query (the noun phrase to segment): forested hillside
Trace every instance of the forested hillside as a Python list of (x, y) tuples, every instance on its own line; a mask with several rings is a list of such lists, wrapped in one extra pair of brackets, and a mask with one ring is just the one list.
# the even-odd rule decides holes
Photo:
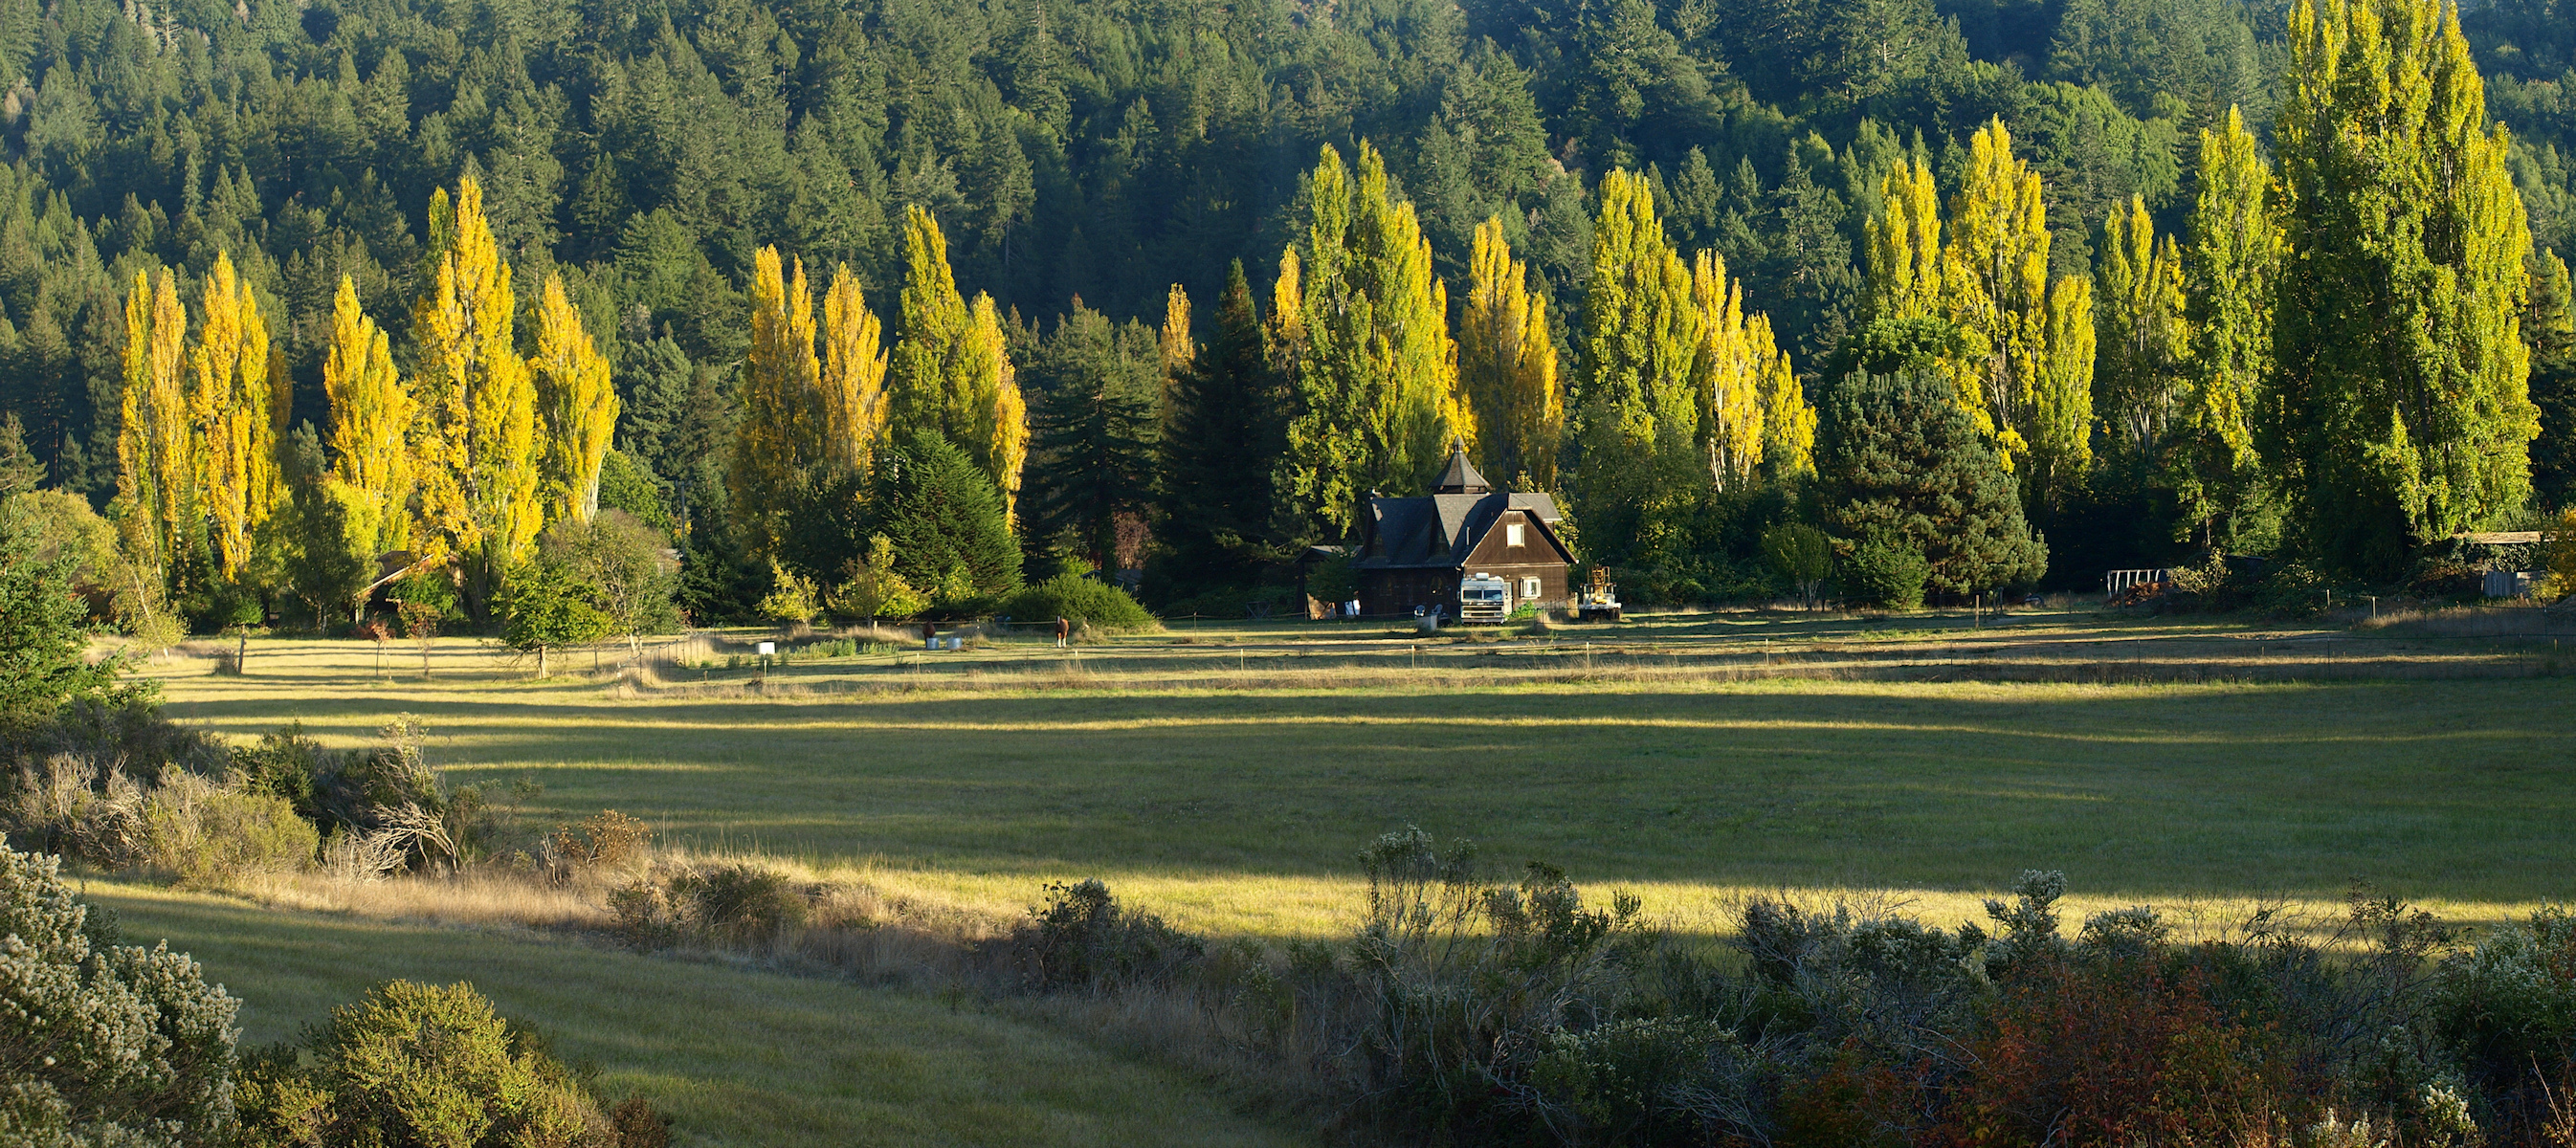
[[(873, 450), (958, 451), (994, 482), (1037, 576), (1167, 557), (1149, 595), (1246, 591), (1267, 557), (1340, 536), (1364, 491), (1418, 485), (1448, 438), (1469, 437), (1498, 478), (1523, 475), (1566, 496), (1589, 551), (1679, 598), (1759, 586), (1762, 532), (1799, 517), (1856, 546), (1864, 525), (1804, 484), (1815, 417), (1846, 375), (1950, 367), (1982, 440), (2013, 481), (2062, 581), (2187, 557), (2194, 547), (2303, 548), (2331, 564), (2393, 570), (2392, 544), (2530, 516), (2566, 497), (2571, 468), (2562, 274), (2548, 271), (2576, 228), (2576, 17), (2555, 0), (2505, 0), (2461, 16), (2487, 90), (2462, 123), (2503, 122), (2491, 160), (2509, 172), (2535, 248), (2491, 269), (2521, 332), (2466, 337), (2467, 464), (2422, 429), (2455, 421), (2353, 390), (2355, 409), (2435, 460), (2388, 479), (2381, 455), (2334, 463), (2348, 424), (2240, 413), (2189, 434), (2198, 379), (2269, 372), (2271, 299), (2253, 335), (2212, 312), (2233, 282), (2212, 174), (2242, 180), (2255, 215), (2297, 216), (2295, 189), (2264, 207), (2285, 115), (2342, 115), (2299, 103), (2293, 11), (2274, 0), (1335, 0), (597, 0), (9, 1), (0, 7), (0, 140), (0, 395), (49, 481), (107, 511), (119, 490), (136, 275), (173, 268), (180, 323), (198, 332), (219, 262), (273, 347), (277, 483), (345, 455), (325, 365), (353, 315), (381, 325), (390, 372), (409, 380), (435, 357), (419, 322), (458, 248), (451, 199), (473, 184), (528, 361), (546, 330), (595, 343), (618, 402), (602, 502), (687, 524), (692, 606), (722, 617), (802, 578), (827, 597), (889, 532)], [(818, 379), (862, 315), (894, 421), (840, 446), (736, 452), (777, 392), (775, 325), (801, 332)], [(1975, 300), (1891, 281), (1905, 226), (1962, 229), (1980, 203), (1996, 208)], [(906, 407), (906, 386), (961, 367), (921, 357), (925, 324), (947, 324), (943, 356), (998, 349), (981, 398), (943, 414)], [(2519, 477), (2528, 411), (2498, 338), (2522, 341), (2539, 422), (2529, 500)], [(2346, 311), (2283, 302), (2283, 346)], [(1962, 582), (1988, 588), (2039, 574), (2023, 554)], [(1375, 310), (1338, 335), (1297, 315), (1349, 315), (1351, 299)], [(745, 473), (751, 453), (837, 474)], [(1026, 406), (1024, 431), (984, 427), (1001, 403)], [(2324, 264), (2298, 253), (2280, 290)], [(318, 436), (299, 472), (295, 427)]]

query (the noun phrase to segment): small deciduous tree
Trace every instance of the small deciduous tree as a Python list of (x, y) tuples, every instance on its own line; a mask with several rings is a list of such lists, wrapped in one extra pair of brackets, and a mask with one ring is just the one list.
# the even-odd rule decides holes
[(537, 676), (546, 677), (549, 650), (597, 642), (613, 633), (613, 621), (594, 603), (595, 591), (561, 556), (543, 552), (513, 569), (493, 602), (502, 640), (513, 648), (537, 654)]

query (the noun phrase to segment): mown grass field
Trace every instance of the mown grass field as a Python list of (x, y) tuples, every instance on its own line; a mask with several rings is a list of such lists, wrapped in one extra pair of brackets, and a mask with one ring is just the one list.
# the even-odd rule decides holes
[(242, 1000), (245, 1045), (287, 1039), (383, 980), (470, 981), (509, 1018), (536, 1029), (567, 1062), (594, 1072), (597, 1091), (611, 1100), (640, 1094), (674, 1120), (674, 1143), (834, 1147), (854, 1145), (1287, 1146), (1309, 1139), (1245, 1117), (1197, 1081), (1105, 1051), (1057, 1031), (952, 1003), (716, 964), (651, 958), (511, 933), (449, 930), (257, 907), (232, 899), (91, 881), (86, 896), (117, 911), (130, 943), (166, 939)]
[[(1873, 624), (1682, 617), (1531, 642), (1418, 643), (1378, 627), (1243, 627), (1134, 638), (1063, 655), (1042, 641), (926, 658), (916, 653), (797, 663), (774, 672), (766, 694), (747, 692), (751, 668), (666, 672), (636, 688), (586, 674), (538, 682), (482, 646), (443, 641), (427, 682), (411, 646), (376, 651), (351, 642), (253, 641), (247, 678), (216, 678), (183, 661), (168, 676), (171, 714), (243, 736), (297, 720), (329, 742), (352, 743), (400, 711), (430, 724), (434, 759), (464, 780), (536, 779), (546, 788), (526, 814), (541, 823), (616, 807), (699, 849), (765, 853), (1008, 914), (1033, 900), (1041, 880), (1091, 876), (1194, 929), (1265, 936), (1326, 935), (1342, 927), (1361, 844), (1405, 823), (1478, 840), (1501, 869), (1545, 859), (1590, 885), (1640, 889), (1654, 908), (1690, 920), (1747, 890), (1856, 888), (1905, 890), (1936, 919), (1957, 919), (2027, 866), (2066, 869), (2079, 905), (2202, 902), (2222, 909), (2269, 896), (2330, 905), (2356, 878), (2471, 920), (2491, 920), (2576, 891), (2576, 681), (2559, 677), (2551, 639), (2500, 645), (2209, 624), (2140, 626), (2066, 613), (1976, 629), (1964, 618)], [(2202, 667), (2194, 681), (2123, 685), (2113, 667)], [(2036, 665), (2075, 681), (1963, 681)], [(1931, 667), (1926, 680), (1882, 680), (1906, 667)]]

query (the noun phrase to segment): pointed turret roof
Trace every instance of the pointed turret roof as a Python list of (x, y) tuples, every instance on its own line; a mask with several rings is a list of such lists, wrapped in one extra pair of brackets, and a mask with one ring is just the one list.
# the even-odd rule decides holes
[(1467, 457), (1462, 438), (1453, 440), (1453, 453), (1440, 477), (1435, 484), (1435, 494), (1486, 494), (1492, 490), (1490, 483), (1474, 467)]

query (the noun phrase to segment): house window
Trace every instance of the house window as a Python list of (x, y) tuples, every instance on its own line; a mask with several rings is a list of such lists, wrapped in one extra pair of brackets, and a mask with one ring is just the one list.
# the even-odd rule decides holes
[(1518, 522), (1506, 525), (1506, 547), (1517, 548), (1524, 546), (1524, 526)]
[(1542, 592), (1541, 585), (1541, 579), (1533, 576), (1521, 578), (1520, 589), (1520, 595), (1524, 600), (1538, 598)]

